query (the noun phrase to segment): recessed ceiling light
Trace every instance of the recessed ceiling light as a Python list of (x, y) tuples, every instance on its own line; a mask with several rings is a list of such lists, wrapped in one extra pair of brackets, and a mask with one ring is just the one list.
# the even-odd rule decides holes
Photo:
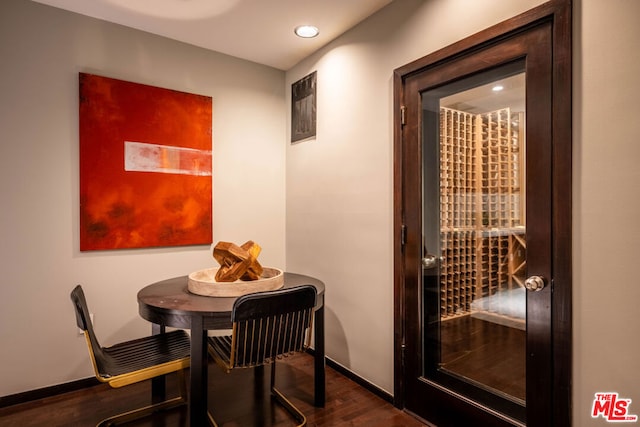
[(496, 85), (491, 89), (495, 92), (498, 92), (503, 90), (505, 88), (501, 85)]
[(304, 38), (311, 38), (316, 37), (319, 33), (319, 31), (317, 27), (309, 25), (302, 25), (297, 27), (296, 27), (294, 31), (297, 36)]

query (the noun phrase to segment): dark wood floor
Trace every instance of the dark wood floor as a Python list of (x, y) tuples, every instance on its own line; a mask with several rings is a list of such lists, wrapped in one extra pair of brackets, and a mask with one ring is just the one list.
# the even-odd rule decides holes
[(525, 374), (526, 370), (526, 333), (522, 330), (474, 318), (470, 316), (463, 316), (441, 322), (442, 350), (442, 362), (441, 367), (460, 376), (471, 380), (524, 401), (526, 394)]
[[(397, 408), (327, 366), (327, 388), (325, 408), (314, 408), (313, 403), (313, 358), (307, 354), (300, 354), (278, 363), (276, 386), (307, 416), (309, 426), (421, 427), (425, 425)], [(0, 409), (0, 426), (32, 427), (93, 426), (105, 417), (148, 404), (150, 392), (150, 383), (147, 382), (113, 390), (104, 384), (36, 401)], [(221, 427), (234, 427), (257, 426), (270, 427), (291, 426), (296, 424), (284, 410), (268, 398), (269, 368), (265, 369), (263, 386), (254, 380), (253, 370), (237, 370), (226, 374), (214, 365), (210, 365), (210, 376), (209, 409)], [(171, 410), (126, 426), (132, 427), (179, 427), (187, 425), (186, 408)], [(168, 379), (169, 390), (175, 390), (175, 374)]]

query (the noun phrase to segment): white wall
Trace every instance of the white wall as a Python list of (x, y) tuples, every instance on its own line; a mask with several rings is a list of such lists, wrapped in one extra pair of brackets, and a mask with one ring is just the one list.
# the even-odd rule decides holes
[(227, 240), (241, 243), (251, 238), (263, 246), (262, 264), (285, 268), (285, 176), (284, 172), (286, 125), (284, 72), (24, 0), (3, 0), (0, 4), (0, 224), (1, 247), (0, 252), (0, 397), (91, 376), (92, 372), (84, 339), (78, 336), (69, 292), (78, 282), (84, 286), (99, 336), (104, 345), (150, 333), (150, 325), (138, 316), (136, 292), (148, 283), (216, 265), (207, 246), (157, 249), (79, 252), (78, 223), (78, 72), (88, 72), (213, 97), (214, 203), (214, 241)]
[(574, 161), (574, 294), (574, 426), (602, 426), (607, 424), (602, 418), (594, 420), (589, 416), (595, 392), (618, 392), (622, 398), (632, 399), (631, 412), (640, 417), (640, 281), (638, 271), (640, 231), (640, 109), (638, 101), (640, 97), (640, 57), (638, 50), (640, 39), (640, 3), (636, 0), (616, 0), (609, 2), (582, 0), (576, 3), (574, 10)]
[[(287, 86), (315, 69), (318, 73), (318, 123), (317, 138), (287, 147), (287, 265), (290, 270), (299, 270), (322, 278), (327, 284), (327, 355), (386, 391), (393, 392), (392, 171), (392, 70), (541, 3), (542, 1), (401, 0), (394, 3), (287, 72)], [(622, 397), (633, 399), (632, 413), (640, 414), (640, 320), (637, 308), (640, 297), (637, 269), (637, 243), (640, 239), (640, 169), (637, 165), (640, 155), (638, 111), (640, 62), (638, 53), (640, 4), (637, 0), (576, 0), (574, 7), (574, 231), (574, 337), (573, 413), (575, 426), (605, 425), (604, 419), (591, 420), (590, 413), (594, 392), (617, 391)]]

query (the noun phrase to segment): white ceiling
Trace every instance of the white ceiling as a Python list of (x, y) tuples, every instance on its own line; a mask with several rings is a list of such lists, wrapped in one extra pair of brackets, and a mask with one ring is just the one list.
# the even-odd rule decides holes
[[(526, 93), (525, 73), (523, 72), (512, 76), (496, 80), (491, 83), (478, 86), (474, 88), (459, 92), (441, 99), (439, 105), (474, 114), (478, 114), (497, 110), (508, 107), (513, 111), (518, 112), (522, 112), (526, 111)], [(503, 90), (496, 92), (492, 90), (495, 85), (503, 85)]]
[[(141, 30), (280, 69), (287, 70), (309, 55), (391, 2), (393, 0), (32, 0), (38, 2)], [(312, 39), (300, 39), (292, 33), (295, 27), (303, 24), (312, 24), (320, 29), (320, 35)]]

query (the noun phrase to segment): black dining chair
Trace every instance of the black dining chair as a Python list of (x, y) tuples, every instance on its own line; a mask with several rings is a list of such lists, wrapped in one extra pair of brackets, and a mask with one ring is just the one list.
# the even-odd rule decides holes
[[(316, 298), (316, 288), (310, 285), (303, 285), (291, 288), (255, 293), (242, 296), (235, 301), (232, 311), (232, 333), (228, 336), (213, 336), (208, 338), (208, 347), (209, 353), (219, 366), (228, 373), (234, 368), (250, 368), (271, 364), (271, 377), (270, 388), (272, 397), (288, 411), (299, 423), (298, 427), (306, 425), (306, 416), (290, 402), (275, 386), (275, 364), (276, 360), (304, 350), (309, 344), (311, 335), (310, 330)], [(217, 426), (210, 413), (210, 421)]]
[(187, 396), (184, 369), (190, 367), (190, 340), (188, 335), (184, 330), (179, 330), (145, 337), (116, 344), (109, 347), (102, 347), (99, 343), (94, 331), (84, 293), (82, 287), (78, 284), (71, 293), (71, 298), (75, 308), (77, 325), (84, 333), (96, 378), (101, 382), (108, 383), (111, 387), (116, 388), (150, 379), (174, 372), (178, 374), (179, 378), (180, 396), (110, 417), (100, 422), (97, 426), (110, 426), (148, 416), (157, 411), (173, 408), (187, 403)]

